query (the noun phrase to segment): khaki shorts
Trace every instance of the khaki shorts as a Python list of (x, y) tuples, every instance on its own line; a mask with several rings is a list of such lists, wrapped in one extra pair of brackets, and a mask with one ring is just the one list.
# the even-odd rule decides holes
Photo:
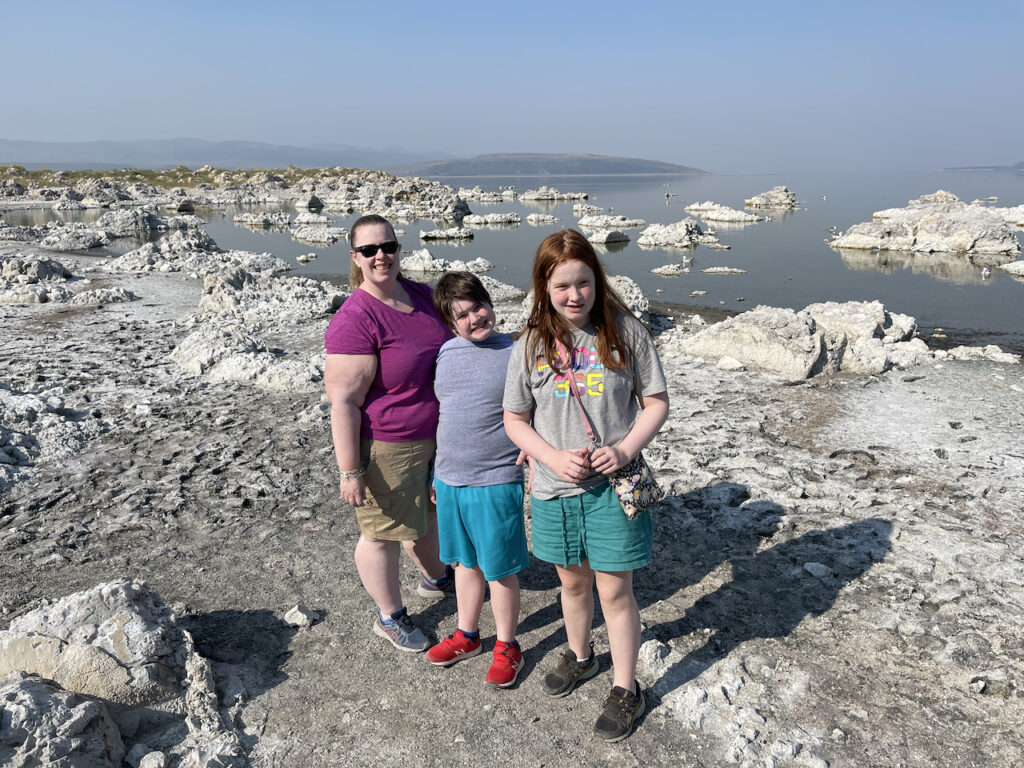
[(366, 498), (364, 506), (355, 509), (361, 532), (368, 538), (395, 541), (407, 541), (421, 539), (428, 531), (428, 512), (434, 507), (429, 501), (429, 468), (436, 449), (435, 439), (400, 442), (387, 442), (361, 438), (360, 443), (360, 460), (365, 469)]

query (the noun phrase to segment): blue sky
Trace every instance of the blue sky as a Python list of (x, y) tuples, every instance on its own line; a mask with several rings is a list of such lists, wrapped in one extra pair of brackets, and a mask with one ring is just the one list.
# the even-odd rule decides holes
[(720, 172), (761, 172), (824, 169), (927, 169), (961, 165), (1005, 165), (1024, 160), (1024, 56), (1021, 52), (1022, 2), (732, 2), (723, 4), (670, 2), (380, 3), (178, 2), (166, 3), (5, 0), (0, 6), (6, 76), (0, 94), (0, 138), (69, 141), (188, 137), (304, 145), (331, 142), (374, 148), (393, 146), (468, 156), (492, 152), (585, 152), (663, 160)]

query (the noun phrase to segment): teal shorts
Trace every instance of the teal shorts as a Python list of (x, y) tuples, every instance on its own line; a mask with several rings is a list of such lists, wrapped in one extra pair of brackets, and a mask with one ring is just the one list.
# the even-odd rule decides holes
[(593, 570), (609, 572), (633, 570), (647, 565), (651, 558), (653, 527), (650, 512), (646, 511), (631, 520), (627, 519), (615, 493), (608, 483), (579, 494), (544, 500), (532, 496), (532, 535), (533, 553), (539, 559), (562, 566), (588, 562)]
[(487, 581), (496, 581), (524, 570), (529, 563), (529, 552), (525, 530), (523, 505), (524, 495), (522, 482), (483, 486), (450, 486), (435, 478), (437, 518), (440, 558), (444, 563), (458, 563), (468, 568), (479, 568)]

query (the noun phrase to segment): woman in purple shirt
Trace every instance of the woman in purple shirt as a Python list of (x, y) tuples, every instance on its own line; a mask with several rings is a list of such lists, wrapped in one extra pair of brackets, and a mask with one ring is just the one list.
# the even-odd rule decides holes
[(325, 336), (326, 355), (325, 384), (331, 407), (332, 440), (340, 475), (340, 497), (355, 509), (361, 532), (354, 558), (363, 585), (378, 608), (373, 630), (403, 651), (422, 652), (431, 644), (420, 629), (412, 622), (400, 597), (399, 554), (402, 546), (424, 575), (416, 591), (424, 597), (443, 597), (454, 592), (452, 573), (439, 559), (435, 510), (429, 500), (429, 465), (434, 454), (439, 405), (433, 390), (434, 362), (440, 347), (452, 334), (436, 314), (429, 287), (399, 276), (400, 247), (391, 223), (378, 215), (366, 215), (357, 220), (350, 231), (352, 280), (358, 287), (333, 316)]

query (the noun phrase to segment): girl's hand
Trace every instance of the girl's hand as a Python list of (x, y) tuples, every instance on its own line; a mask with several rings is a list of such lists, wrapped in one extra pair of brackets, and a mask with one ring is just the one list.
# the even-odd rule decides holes
[(591, 475), (591, 465), (587, 448), (581, 449), (570, 449), (558, 451), (554, 454), (553, 460), (549, 467), (563, 479), (571, 483), (579, 483)]
[(360, 507), (364, 505), (365, 501), (365, 485), (363, 479), (361, 478), (342, 479), (339, 485), (341, 498), (347, 503), (353, 507)]
[(590, 464), (594, 471), (599, 472), (606, 475), (610, 475), (630, 461), (630, 457), (617, 446), (604, 446), (594, 451), (591, 457)]

